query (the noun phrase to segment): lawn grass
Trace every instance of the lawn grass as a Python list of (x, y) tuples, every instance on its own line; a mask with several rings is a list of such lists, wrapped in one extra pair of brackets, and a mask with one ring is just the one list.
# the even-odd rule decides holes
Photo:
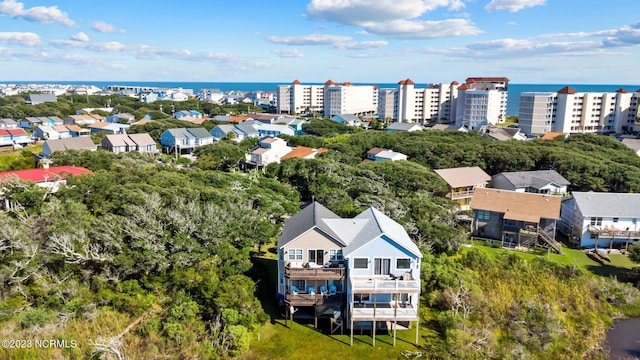
[(593, 276), (597, 276), (614, 277), (621, 281), (627, 281), (631, 279), (631, 271), (638, 266), (625, 255), (619, 254), (612, 254), (608, 255), (612, 262), (598, 262), (586, 255), (584, 251), (563, 246), (562, 250), (564, 255), (553, 253), (544, 254), (528, 253), (512, 250), (492, 247), (481, 245), (476, 243), (472, 247), (477, 248), (489, 253), (495, 254), (508, 252), (512, 252), (528, 260), (531, 260), (537, 257), (542, 256), (551, 261), (566, 265), (572, 265), (582, 269)]
[[(308, 321), (297, 319), (292, 323), (286, 320), (277, 305), (275, 288), (277, 280), (276, 270), (277, 260), (273, 252), (267, 251), (265, 256), (253, 258), (254, 272), (261, 279), (258, 285), (258, 295), (266, 312), (270, 315), (271, 321), (252, 332), (250, 350), (239, 358), (244, 360), (263, 359), (286, 359), (290, 360), (315, 358), (320, 359), (339, 358), (348, 359), (406, 359), (400, 354), (404, 351), (420, 352), (424, 354), (436, 354), (442, 344), (442, 338), (429, 318), (434, 315), (428, 308), (422, 308), (418, 346), (415, 345), (415, 328), (397, 331), (396, 347), (393, 346), (393, 332), (377, 331), (375, 347), (370, 331), (365, 330), (361, 335), (359, 330), (354, 331), (354, 344), (350, 347), (350, 333), (344, 328), (344, 334), (331, 335), (328, 329), (329, 325), (327, 320), (319, 319), (319, 329), (314, 329), (313, 318)], [(526, 253), (517, 251), (474, 244), (473, 247), (493, 255), (508, 253), (516, 254), (529, 261), (541, 257), (557, 263), (576, 266), (592, 276), (614, 276), (623, 281), (629, 278), (629, 271), (637, 266), (624, 255), (610, 254), (611, 263), (600, 263), (592, 259), (580, 250), (563, 247), (564, 255), (552, 253)], [(467, 247), (459, 251), (468, 251)]]
[(410, 330), (397, 330), (396, 335), (396, 347), (393, 346), (393, 333), (380, 330), (376, 331), (376, 341), (374, 347), (371, 332), (366, 330), (361, 335), (359, 330), (355, 331), (353, 346), (350, 346), (350, 332), (345, 329), (342, 335), (338, 332), (334, 335), (330, 335), (328, 319), (318, 319), (318, 329), (314, 328), (313, 319), (307, 320), (294, 319), (293, 323), (286, 321), (277, 304), (276, 298), (277, 260), (267, 251), (267, 256), (253, 258), (254, 274), (260, 276), (261, 280), (258, 284), (257, 295), (260, 299), (264, 309), (271, 317), (271, 321), (252, 332), (250, 350), (239, 359), (249, 359), (327, 359), (339, 357), (343, 359), (405, 359), (400, 354), (404, 350), (425, 352), (423, 348), (427, 346), (431, 339), (440, 336), (430, 327), (421, 322), (419, 330), (419, 346), (415, 346), (415, 322)]

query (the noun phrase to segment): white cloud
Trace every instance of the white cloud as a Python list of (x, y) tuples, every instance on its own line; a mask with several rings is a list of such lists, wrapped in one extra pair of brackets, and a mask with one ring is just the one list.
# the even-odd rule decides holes
[(76, 34), (71, 36), (71, 40), (77, 41), (80, 42), (87, 42), (90, 40), (88, 36), (84, 32), (80, 32)]
[(447, 37), (477, 35), (483, 32), (466, 19), (449, 19), (451, 20), (433, 21), (415, 21), (399, 20), (383, 23), (365, 28), (368, 32), (393, 38), (416, 39), (427, 39)]
[(463, 9), (465, 5), (463, 0), (313, 0), (306, 6), (309, 13), (313, 18), (326, 20), (348, 25), (363, 27), (367, 34), (373, 34), (390, 38), (419, 39), (428, 39), (444, 37), (476, 35), (483, 32), (466, 19), (469, 15), (462, 12), (459, 19), (437, 20), (428, 21), (417, 19), (422, 15), (435, 9), (445, 7), (452, 11), (457, 11)]
[(375, 49), (389, 45), (387, 41), (379, 40), (381, 41), (364, 41), (356, 42), (358, 41), (351, 42), (347, 42), (335, 44), (334, 47), (339, 49), (356, 50)]
[(25, 46), (32, 47), (36, 47), (42, 45), (42, 42), (40, 38), (37, 34), (29, 32), (0, 32), (0, 41), (5, 41), (11, 43), (16, 43)]
[(94, 30), (103, 33), (126, 32), (124, 30), (116, 28), (114, 25), (105, 22), (99, 21), (97, 21), (93, 23), (92, 28)]
[(267, 40), (273, 43), (278, 44), (303, 46), (310, 45), (329, 45), (336, 49), (355, 50), (369, 49), (382, 47), (388, 45), (388, 42), (380, 40), (381, 41), (355, 41), (352, 37), (348, 36), (324, 34), (309, 34), (311, 35), (293, 36), (283, 36), (285, 37), (271, 36), (267, 37)]
[(271, 51), (274, 54), (280, 57), (289, 58), (301, 58), (305, 56), (302, 52), (295, 48), (291, 48), (289, 49), (275, 49)]
[(22, 18), (26, 20), (41, 23), (57, 23), (68, 27), (72, 27), (76, 25), (74, 21), (69, 18), (67, 13), (60, 11), (57, 6), (52, 6), (48, 7), (40, 6), (25, 9), (24, 4), (16, 1), (17, 0), (5, 0), (0, 3), (0, 14), (14, 18)]
[(321, 34), (309, 34), (311, 35), (295, 36), (284, 36), (280, 37), (276, 36), (271, 36), (267, 37), (268, 41), (276, 44), (295, 45), (330, 45), (338, 43), (352, 40), (352, 38), (348, 36), (335, 35)]
[(349, 25), (357, 25), (361, 26), (370, 25), (375, 22), (384, 22), (401, 19), (410, 19), (418, 17), (427, 12), (432, 11), (440, 7), (448, 7), (452, 10), (457, 10), (464, 7), (464, 3), (460, 0), (313, 0), (307, 5), (307, 10), (312, 17), (318, 19), (322, 19)]
[(544, 5), (546, 5), (546, 0), (493, 0), (483, 8), (487, 11), (502, 11), (517, 12), (526, 8)]

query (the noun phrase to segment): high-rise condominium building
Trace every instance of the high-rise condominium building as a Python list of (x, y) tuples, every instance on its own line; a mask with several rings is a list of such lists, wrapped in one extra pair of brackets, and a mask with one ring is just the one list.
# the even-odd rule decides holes
[(341, 84), (328, 80), (324, 85), (324, 117), (331, 117), (339, 114), (362, 115), (372, 115), (376, 113), (378, 105), (378, 86), (374, 85), (354, 85), (348, 82)]
[(414, 122), (425, 123), (429, 122), (442, 123), (446, 123), (453, 120), (452, 113), (453, 108), (452, 103), (456, 96), (457, 92), (458, 83), (454, 81), (450, 84), (430, 84), (425, 88), (416, 88), (414, 82), (410, 79), (399, 81), (397, 89), (382, 89), (379, 91), (378, 108), (378, 114), (380, 118), (388, 118), (398, 122)]
[(309, 114), (315, 112), (322, 112), (324, 104), (324, 85), (303, 85), (299, 80), (295, 80), (289, 85), (277, 85), (277, 109), (278, 113), (297, 114)]
[(279, 113), (300, 114), (309, 114), (313, 112), (323, 112), (324, 117), (330, 117), (337, 114), (366, 115), (372, 115), (377, 111), (378, 93), (378, 87), (374, 85), (354, 85), (348, 82), (341, 84), (329, 80), (322, 85), (304, 85), (297, 80), (288, 85), (279, 85), (277, 88), (277, 110)]
[(638, 116), (638, 104), (640, 96), (640, 90), (632, 93), (622, 88), (614, 92), (578, 92), (567, 86), (555, 92), (525, 92), (521, 94), (519, 112), (519, 124), (522, 131), (530, 135), (536, 135), (548, 132), (577, 133), (609, 133), (632, 132), (640, 129), (640, 120)]
[(455, 101), (455, 122), (456, 126), (461, 126), (471, 129), (477, 129), (483, 125), (490, 124), (494, 125), (505, 121), (506, 117), (506, 112), (508, 88), (509, 79), (505, 77), (471, 77), (466, 79), (465, 84), (458, 86), (457, 97)]

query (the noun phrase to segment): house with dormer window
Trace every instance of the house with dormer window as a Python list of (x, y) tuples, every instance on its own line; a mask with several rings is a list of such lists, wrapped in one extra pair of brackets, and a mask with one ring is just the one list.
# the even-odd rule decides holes
[(300, 311), (313, 315), (316, 327), (318, 321), (329, 320), (333, 333), (334, 325), (350, 329), (352, 345), (354, 329), (367, 328), (372, 330), (374, 346), (376, 330), (393, 331), (394, 345), (396, 329), (409, 329), (415, 323), (417, 340), (419, 318), (418, 311), (420, 291), (420, 272), (421, 252), (401, 225), (372, 206), (353, 218), (342, 218), (317, 202), (313, 202), (286, 221), (283, 233), (278, 242), (278, 281), (277, 292), (280, 303), (284, 305), (287, 318), (292, 318)]

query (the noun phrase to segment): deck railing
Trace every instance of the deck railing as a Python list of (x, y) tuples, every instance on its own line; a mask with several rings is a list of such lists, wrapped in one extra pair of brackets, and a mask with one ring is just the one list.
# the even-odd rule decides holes
[(333, 268), (329, 267), (311, 268), (303, 268), (291, 267), (287, 266), (285, 269), (285, 276), (290, 277), (295, 277), (307, 279), (340, 279), (344, 278), (345, 274), (345, 268)]
[(351, 282), (352, 286), (352, 290), (354, 293), (361, 292), (376, 292), (380, 293), (389, 292), (399, 293), (406, 292), (420, 292), (420, 282), (417, 280), (399, 280), (373, 279), (361, 280), (353, 279)]

